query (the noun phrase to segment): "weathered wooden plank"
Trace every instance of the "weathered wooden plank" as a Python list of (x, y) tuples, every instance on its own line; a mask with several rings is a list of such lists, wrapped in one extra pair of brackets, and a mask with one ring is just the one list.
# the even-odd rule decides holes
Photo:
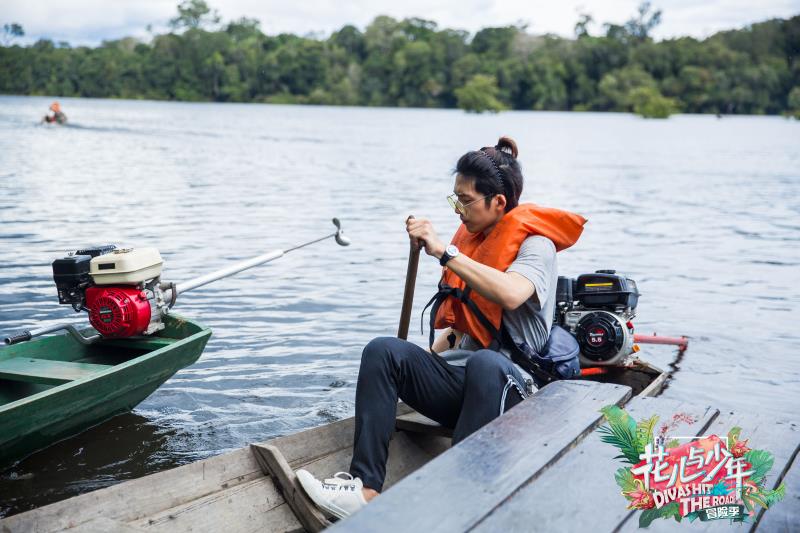
[(143, 533), (147, 531), (133, 526), (132, 525), (106, 518), (97, 518), (65, 531), (69, 533)]
[(638, 396), (645, 397), (654, 397), (658, 395), (662, 390), (666, 381), (669, 376), (668, 372), (662, 372), (646, 387), (642, 391)]
[[(617, 449), (601, 441), (601, 435), (595, 431), (538, 476), (531, 480), (478, 524), (474, 531), (487, 533), (498, 531), (528, 531), (532, 529), (543, 531), (611, 531), (630, 513), (626, 509), (627, 503), (615, 481), (614, 474), (622, 464), (616, 457), (619, 453)], [(673, 435), (701, 435), (719, 413), (716, 409), (689, 405), (685, 402), (652, 398), (636, 397), (624, 407), (634, 418), (643, 419), (657, 414), (661, 423), (670, 421), (673, 414), (681, 413), (693, 419), (692, 423), (683, 422), (676, 426)]]
[(630, 388), (618, 385), (573, 381), (552, 383), (460, 443), (427, 464), (387, 491), (353, 516), (334, 525), (329, 531), (374, 531), (379, 523), (380, 531), (464, 531), (473, 526), (525, 482), (579, 441), (600, 422), (599, 408), (605, 405), (624, 402), (630, 395)]
[(796, 453), (792, 462), (782, 480), (786, 486), (786, 495), (784, 499), (767, 510), (761, 515), (753, 530), (759, 533), (787, 533), (796, 532), (800, 527), (800, 457)]
[(0, 361), (0, 378), (18, 381), (47, 384), (60, 384), (87, 377), (110, 368), (110, 365), (68, 362), (26, 357), (17, 357)]
[(31, 532), (44, 533), (66, 529), (95, 518), (106, 518), (124, 522), (131, 522), (219, 491), (263, 476), (257, 462), (248, 449), (244, 448), (229, 453), (186, 465), (167, 471), (132, 480), (100, 490), (84, 494), (37, 509), (22, 513), (0, 520), (0, 532)]
[[(706, 435), (715, 434), (723, 438), (732, 427), (737, 426), (742, 428), (742, 437), (749, 440), (749, 446), (758, 449), (763, 449), (771, 452), (776, 460), (769, 475), (768, 488), (775, 488), (779, 483), (780, 474), (784, 471), (800, 445), (800, 427), (794, 422), (776, 419), (760, 413), (744, 413), (728, 411), (720, 414), (706, 431)], [(728, 520), (719, 520), (704, 522), (696, 521), (690, 525), (661, 519), (655, 521), (648, 527), (648, 531), (657, 532), (675, 532), (684, 531), (690, 526), (693, 532), (720, 531), (730, 531), (731, 525)], [(631, 513), (619, 527), (619, 531), (628, 532), (641, 531), (638, 527), (638, 513)]]
[(283, 496), (285, 500), (305, 529), (312, 533), (316, 533), (331, 525), (331, 523), (316, 506), (301, 486), (294, 471), (283, 456), (279, 449), (272, 445), (251, 445), (251, 450), (255, 455), (263, 472), (271, 477)]
[(177, 533), (196, 531), (223, 531), (227, 533), (237, 533), (261, 531), (288, 531), (300, 529), (300, 524), (275, 487), (270, 477), (263, 477), (225, 489), (134, 522), (133, 526), (152, 532)]
[(396, 429), (418, 433), (422, 433), (447, 437), (452, 437), (453, 429), (445, 427), (415, 411), (398, 416), (396, 422)]

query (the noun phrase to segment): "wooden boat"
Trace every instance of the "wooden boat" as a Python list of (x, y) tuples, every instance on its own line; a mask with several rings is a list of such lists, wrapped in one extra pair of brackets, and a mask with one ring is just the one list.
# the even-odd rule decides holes
[[(201, 354), (211, 334), (211, 330), (197, 323), (169, 314), (165, 319), (165, 328), (155, 336), (112, 340), (101, 340), (89, 345), (82, 344), (70, 335), (58, 335), (40, 338), (0, 349), (0, 466), (6, 465), (66, 437), (76, 434), (115, 415), (132, 409), (179, 370), (195, 362)], [(90, 327), (82, 333), (86, 335), (96, 334)]]
[[(354, 418), (349, 418), (295, 434), (276, 438), (231, 452), (82, 495), (0, 520), (0, 531), (9, 532), (34, 531), (43, 533), (68, 529), (75, 532), (114, 531), (163, 531), (168, 532), (224, 530), (228, 533), (251, 531), (280, 532), (306, 530), (317, 531), (331, 524), (309, 501), (297, 484), (293, 470), (304, 468), (321, 478), (348, 469), (353, 445)], [(385, 488), (389, 488), (450, 448), (451, 431), (422, 416), (401, 403), (398, 407), (397, 430), (391, 441)], [(665, 372), (639, 359), (627, 367), (610, 369), (608, 373), (547, 385), (524, 403), (535, 402), (538, 395), (564, 388), (602, 387), (591, 382), (619, 383), (632, 388), (616, 387), (618, 397), (653, 396), (660, 391), (667, 377)], [(586, 414), (595, 428), (600, 416), (595, 406)]]

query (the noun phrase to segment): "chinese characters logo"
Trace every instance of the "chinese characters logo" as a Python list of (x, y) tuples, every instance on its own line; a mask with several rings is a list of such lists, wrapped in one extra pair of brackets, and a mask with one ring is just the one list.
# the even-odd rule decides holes
[(628, 509), (642, 510), (638, 525), (645, 528), (656, 518), (673, 518), (679, 522), (685, 518), (691, 521), (725, 519), (742, 522), (754, 517), (758, 506), (767, 508), (784, 497), (786, 488), (783, 483), (775, 489), (768, 489), (766, 482), (767, 474), (773, 466), (774, 458), (770, 452), (748, 448), (748, 439), (741, 440), (741, 428), (733, 427), (723, 440), (716, 435), (694, 438), (668, 438), (667, 433), (680, 422), (694, 422), (686, 415), (674, 415), (671, 423), (662, 425), (658, 435), (653, 434), (658, 420), (657, 415), (638, 422), (618, 406), (606, 406), (601, 410), (609, 424), (599, 429), (602, 441), (614, 445), (622, 454), (616, 457), (630, 464), (617, 470), (615, 478), (629, 504)]

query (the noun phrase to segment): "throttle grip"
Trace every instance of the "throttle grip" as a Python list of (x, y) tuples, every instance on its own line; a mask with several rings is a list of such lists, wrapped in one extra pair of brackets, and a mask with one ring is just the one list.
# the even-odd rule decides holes
[(30, 331), (25, 331), (5, 338), (4, 341), (6, 345), (11, 345), (22, 342), (26, 341), (31, 340), (32, 336)]

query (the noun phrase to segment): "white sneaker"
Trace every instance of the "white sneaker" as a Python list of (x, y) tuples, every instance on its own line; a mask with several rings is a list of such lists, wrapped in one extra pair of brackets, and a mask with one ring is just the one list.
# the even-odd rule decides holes
[(361, 508), (367, 504), (362, 492), (363, 482), (346, 472), (338, 472), (334, 476), (323, 481), (318, 480), (308, 471), (301, 469), (296, 472), (297, 477), (305, 491), (318, 507), (341, 519), (345, 518)]

